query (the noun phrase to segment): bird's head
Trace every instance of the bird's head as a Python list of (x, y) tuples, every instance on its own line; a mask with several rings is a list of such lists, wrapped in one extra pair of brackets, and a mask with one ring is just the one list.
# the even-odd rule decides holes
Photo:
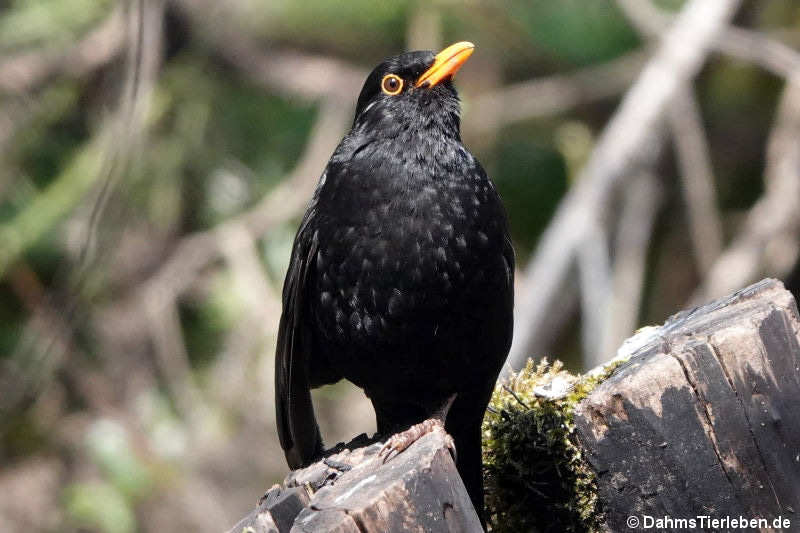
[(403, 132), (426, 129), (459, 138), (460, 112), (458, 96), (452, 82), (452, 77), (473, 52), (474, 44), (467, 42), (457, 42), (437, 54), (430, 51), (409, 52), (388, 58), (378, 65), (366, 79), (357, 102), (354, 129), (366, 134), (396, 136)]

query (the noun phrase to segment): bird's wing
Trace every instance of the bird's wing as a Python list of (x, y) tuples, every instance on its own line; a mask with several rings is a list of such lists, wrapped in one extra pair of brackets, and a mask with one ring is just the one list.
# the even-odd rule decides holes
[(318, 235), (312, 226), (316, 205), (316, 194), (304, 217), (293, 246), (291, 260), (283, 288), (283, 309), (279, 326), (275, 365), (275, 389), (276, 417), (279, 439), (290, 468), (294, 469), (307, 465), (319, 456), (322, 451), (322, 440), (313, 409), (308, 372), (311, 356), (312, 342), (304, 311), (306, 287), (318, 248)]
[(504, 238), (503, 255), (506, 265), (507, 272), (506, 273), (508, 286), (511, 287), (511, 294), (513, 300), (513, 292), (515, 272), (515, 253), (510, 236), (509, 236), (507, 232)]

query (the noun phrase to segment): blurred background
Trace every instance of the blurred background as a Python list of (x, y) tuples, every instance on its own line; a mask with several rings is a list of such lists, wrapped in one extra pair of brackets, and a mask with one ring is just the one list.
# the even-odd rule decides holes
[[(409, 49), (437, 49), (461, 39), (476, 42), (476, 52), (457, 77), (463, 105), (463, 138), (496, 182), (508, 209), (518, 260), (515, 341), (508, 368), (519, 368), (527, 356), (560, 358), (575, 372), (607, 360), (635, 329), (768, 276), (780, 277), (796, 295), (800, 282), (800, 5), (794, 0), (534, 0), (523, 2), (268, 0), (0, 0), (0, 531), (223, 531), (251, 509), (262, 492), (287, 473), (274, 428), (273, 356), (283, 278), (296, 226), (327, 159), (351, 122), (354, 104), (364, 76), (381, 58)], [(327, 443), (334, 443), (374, 429), (373, 412), (358, 390), (343, 383), (314, 393)]]

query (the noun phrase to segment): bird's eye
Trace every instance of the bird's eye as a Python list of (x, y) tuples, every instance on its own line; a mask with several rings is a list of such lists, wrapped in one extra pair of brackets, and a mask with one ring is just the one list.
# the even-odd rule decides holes
[(383, 77), (381, 84), (382, 91), (386, 94), (391, 95), (396, 95), (400, 93), (403, 87), (403, 80), (398, 76), (394, 74), (388, 74)]

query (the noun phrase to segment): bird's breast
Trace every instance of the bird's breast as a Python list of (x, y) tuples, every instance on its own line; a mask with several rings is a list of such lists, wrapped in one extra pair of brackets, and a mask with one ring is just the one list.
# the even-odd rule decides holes
[(414, 345), (415, 348), (433, 344), (463, 330), (480, 326), (481, 314), (502, 292), (507, 272), (502, 253), (505, 228), (503, 212), (493, 188), (484, 176), (459, 176), (402, 185), (361, 187), (351, 183), (349, 209), (327, 213), (320, 231), (320, 242), (315, 261), (315, 292), (314, 315), (321, 334), (329, 341), (372, 350)]

